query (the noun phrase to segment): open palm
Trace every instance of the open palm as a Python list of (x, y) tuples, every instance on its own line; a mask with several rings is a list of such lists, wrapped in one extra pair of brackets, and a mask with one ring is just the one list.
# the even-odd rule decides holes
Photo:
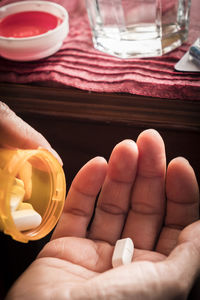
[[(164, 144), (159, 134), (154, 130), (147, 130), (140, 134), (136, 143), (130, 140), (126, 140), (120, 143), (114, 148), (108, 163), (102, 157), (97, 157), (87, 163), (79, 172), (73, 182), (67, 197), (63, 213), (50, 241), (43, 249), (38, 257), (16, 283), (8, 295), (8, 299), (73, 299), (172, 299), (178, 293), (188, 293), (194, 278), (199, 269), (187, 269), (189, 279), (186, 285), (177, 289), (166, 275), (176, 268), (174, 258), (188, 257), (187, 252), (193, 253), (193, 264), (199, 260), (199, 255), (195, 251), (195, 247), (192, 243), (188, 243), (199, 231), (199, 194), (198, 187), (193, 169), (185, 159), (180, 157), (171, 161), (166, 172), (166, 160)], [(135, 246), (133, 263), (113, 269), (111, 264), (111, 260), (115, 242), (122, 237), (131, 237)], [(177, 276), (184, 273), (185, 261)], [(163, 286), (167, 293), (166, 298), (164, 296)], [(182, 247), (187, 243), (189, 247)], [(139, 298), (142, 294), (143, 298)]]

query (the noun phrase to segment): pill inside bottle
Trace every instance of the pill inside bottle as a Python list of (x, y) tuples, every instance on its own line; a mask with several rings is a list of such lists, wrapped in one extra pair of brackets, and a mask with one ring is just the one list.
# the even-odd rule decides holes
[(23, 231), (33, 229), (40, 225), (42, 220), (41, 216), (32, 208), (30, 209), (20, 209), (13, 212), (12, 211), (12, 216), (15, 224), (18, 230)]
[(10, 194), (10, 203), (11, 211), (15, 211), (21, 202), (23, 201), (25, 193), (24, 184), (25, 183), (21, 180), (17, 178), (15, 178), (14, 181), (14, 183), (11, 189)]
[(36, 212), (31, 204), (27, 202), (23, 202), (24, 200), (25, 190), (24, 183), (21, 179), (15, 178), (15, 182), (11, 191), (11, 198), (10, 202), (11, 208), (11, 214), (16, 227), (19, 231), (23, 231), (33, 229), (40, 225), (42, 221), (40, 214)]
[(31, 240), (37, 240), (47, 235), (55, 226), (62, 212), (65, 200), (66, 192), (66, 188), (65, 175), (61, 165), (58, 161), (49, 151), (40, 148), (35, 150), (24, 150), (0, 149), (0, 230), (9, 235), (14, 239), (21, 242), (27, 242)]

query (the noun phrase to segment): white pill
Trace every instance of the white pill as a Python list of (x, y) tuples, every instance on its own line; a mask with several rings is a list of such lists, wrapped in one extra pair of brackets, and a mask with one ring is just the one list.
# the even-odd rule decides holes
[(10, 206), (11, 210), (12, 211), (16, 210), (20, 203), (21, 202), (23, 201), (25, 193), (24, 185), (23, 181), (17, 178), (15, 178), (15, 180), (11, 190), (10, 202)]
[(112, 258), (112, 265), (113, 267), (117, 267), (121, 265), (123, 265), (131, 263), (133, 255), (134, 249), (134, 245), (131, 238), (123, 238), (125, 239), (121, 239), (116, 242)]
[(15, 224), (15, 225), (19, 231), (23, 231), (33, 229), (40, 225), (42, 220), (42, 219), (39, 213), (38, 213), (33, 209), (18, 209), (20, 210), (13, 211), (12, 214), (13, 220)]
[(12, 195), (10, 201), (10, 205), (11, 211), (15, 211), (19, 205), (20, 203), (23, 199), (23, 198), (17, 195)]

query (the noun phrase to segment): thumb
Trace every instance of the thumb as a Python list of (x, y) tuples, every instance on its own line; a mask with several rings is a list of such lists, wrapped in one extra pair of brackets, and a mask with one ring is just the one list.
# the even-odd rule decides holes
[[(171, 274), (177, 274), (179, 285), (181, 289), (184, 293), (188, 294), (194, 284), (198, 279), (200, 275), (200, 238), (199, 240), (200, 232), (200, 220), (186, 227), (181, 233), (179, 238), (177, 247), (173, 250), (164, 263), (171, 267)], [(200, 286), (195, 293), (198, 293), (198, 296), (192, 299), (200, 299)]]
[(0, 101), (0, 147), (14, 148), (27, 149), (35, 149), (40, 147), (44, 148), (50, 151), (58, 160), (62, 165), (62, 161), (57, 153), (51, 146), (48, 142), (43, 135), (38, 132), (28, 124), (19, 117), (4, 103)]

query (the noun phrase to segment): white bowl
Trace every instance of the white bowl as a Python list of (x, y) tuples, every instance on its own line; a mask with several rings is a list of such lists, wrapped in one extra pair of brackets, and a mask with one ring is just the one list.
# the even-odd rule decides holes
[(4, 18), (9, 15), (25, 11), (40, 11), (49, 13), (63, 20), (55, 29), (50, 30), (45, 33), (38, 35), (27, 37), (20, 38), (8, 37), (0, 36), (0, 55), (5, 58), (12, 60), (19, 61), (28, 61), (37, 60), (51, 55), (58, 51), (62, 45), (64, 40), (67, 35), (69, 30), (68, 19), (68, 14), (65, 8), (55, 3), (47, 1), (22, 1), (3, 6), (0, 9), (0, 20)]

